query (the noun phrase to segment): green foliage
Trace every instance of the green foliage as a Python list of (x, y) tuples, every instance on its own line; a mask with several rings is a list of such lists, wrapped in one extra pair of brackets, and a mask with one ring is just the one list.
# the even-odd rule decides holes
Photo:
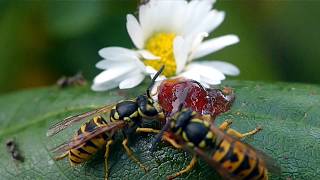
[[(23, 88), (53, 84), (61, 75), (72, 75), (81, 70), (88, 79), (91, 79), (101, 71), (94, 66), (101, 58), (97, 53), (99, 49), (109, 46), (120, 46), (128, 48), (134, 48), (126, 29), (126, 14), (131, 13), (137, 16), (137, 5), (140, 0), (134, 0), (80, 1), (19, 1), (1, 0), (0, 5), (0, 93)], [(245, 80), (284, 81), (316, 83), (320, 82), (320, 76), (315, 76), (320, 66), (320, 48), (318, 44), (320, 27), (319, 18), (320, 13), (318, 9), (320, 1), (275, 1), (257, 0), (253, 2), (249, 1), (228, 1), (218, 0), (214, 7), (226, 13), (225, 21), (211, 34), (210, 38), (228, 34), (237, 34), (240, 38), (240, 43), (227, 48), (208, 56), (203, 60), (224, 60), (239, 66), (241, 74), (237, 79)]]
[[(47, 128), (64, 117), (81, 112), (136, 95), (142, 92), (146, 86), (128, 91), (120, 91), (116, 90), (104, 93), (94, 93), (87, 87), (68, 88), (63, 90), (53, 87), (24, 91), (10, 94), (0, 97), (0, 155), (0, 177), (6, 179), (102, 179), (104, 175), (103, 152), (98, 153), (92, 160), (82, 166), (71, 168), (67, 160), (56, 162), (52, 160), (53, 155), (47, 150), (69, 139), (78, 126), (76, 125), (52, 138), (45, 137)], [(263, 127), (263, 131), (251, 138), (244, 139), (246, 142), (263, 151), (275, 159), (280, 165), (282, 169), (281, 179), (318, 179), (320, 174), (318, 166), (320, 162), (320, 146), (319, 142), (320, 132), (319, 110), (320, 106), (320, 87), (316, 86), (300, 84), (288, 84), (282, 83), (270, 84), (255, 82), (233, 81), (227, 81), (224, 85), (234, 88), (237, 98), (231, 111), (219, 117), (216, 123), (220, 123), (225, 119), (233, 119), (233, 128), (243, 132), (248, 131), (259, 125)], [(141, 134), (131, 138), (130, 145), (137, 156), (151, 169), (146, 175), (127, 156), (118, 141), (112, 148), (110, 163), (110, 178), (115, 179), (162, 179), (187, 165), (191, 158), (187, 153), (176, 150), (164, 144), (160, 145), (157, 151), (153, 153), (149, 152), (150, 144), (154, 136)], [(215, 171), (203, 162), (201, 161), (191, 173), (182, 177), (186, 179), (211, 179), (216, 176)], [(9, 138), (14, 138), (26, 160), (22, 163), (14, 161), (6, 151), (4, 143)], [(278, 179), (278, 177), (271, 177), (271, 179)]]

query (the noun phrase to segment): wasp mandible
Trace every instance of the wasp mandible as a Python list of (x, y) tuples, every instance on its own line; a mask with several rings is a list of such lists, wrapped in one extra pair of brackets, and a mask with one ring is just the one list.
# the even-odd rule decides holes
[[(128, 137), (131, 132), (157, 133), (160, 131), (152, 128), (145, 128), (141, 127), (143, 119), (156, 119), (158, 120), (165, 119), (161, 109), (151, 97), (150, 90), (154, 84), (157, 77), (160, 75), (164, 68), (164, 65), (153, 78), (151, 83), (145, 94), (139, 96), (133, 99), (121, 101), (115, 104), (107, 105), (97, 109), (77, 115), (68, 117), (62, 121), (57, 123), (49, 128), (46, 136), (52, 136), (60, 132), (75, 123), (91, 118), (89, 121), (82, 125), (73, 138), (51, 150), (56, 153), (62, 153), (54, 159), (59, 160), (69, 157), (68, 158), (72, 166), (80, 164), (91, 158), (99, 149), (106, 148), (105, 153), (105, 177), (108, 178), (108, 158), (110, 154), (110, 147), (114, 142), (114, 135), (118, 132), (122, 132), (124, 137), (122, 144), (129, 157), (140, 166), (140, 168), (146, 172), (147, 168), (134, 156), (132, 151), (128, 146)], [(102, 116), (103, 115), (110, 114), (110, 120), (106, 121)]]

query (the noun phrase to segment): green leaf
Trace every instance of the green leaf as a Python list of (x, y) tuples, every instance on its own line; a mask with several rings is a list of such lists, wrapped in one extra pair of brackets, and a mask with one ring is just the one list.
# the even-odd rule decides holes
[[(53, 155), (47, 150), (69, 139), (79, 126), (74, 126), (56, 136), (49, 138), (45, 135), (49, 126), (67, 116), (88, 110), (142, 93), (146, 85), (141, 87), (128, 91), (120, 91), (116, 90), (104, 93), (93, 92), (87, 87), (77, 87), (60, 90), (54, 87), (30, 90), (10, 94), (0, 97), (0, 141), (1, 145), (0, 152), (0, 177), (6, 179), (102, 179), (104, 175), (104, 165), (103, 152), (98, 153), (92, 160), (78, 167), (70, 167), (68, 160), (52, 161)], [(249, 131), (259, 125), (263, 127), (263, 131), (250, 138), (245, 139), (246, 142), (263, 151), (275, 159), (280, 165), (282, 169), (281, 179), (320, 179), (320, 171), (318, 167), (320, 163), (320, 120), (320, 87), (313, 85), (277, 83), (270, 84), (257, 82), (235, 81), (228, 81), (224, 84), (234, 88), (237, 98), (230, 112), (224, 114), (217, 119), (218, 124), (227, 119), (233, 119), (233, 128), (242, 132)], [(150, 171), (146, 174), (140, 170), (138, 166), (129, 159), (121, 146), (120, 140), (112, 148), (110, 162), (110, 179), (163, 179), (186, 166), (191, 159), (188, 153), (174, 149), (166, 144), (161, 144), (153, 154), (149, 150), (153, 135), (138, 134), (130, 138), (130, 145), (138, 158), (149, 167)], [(200, 160), (195, 169), (180, 178), (189, 179), (212, 179), (217, 176), (215, 170)], [(6, 150), (5, 145), (6, 139), (14, 138), (17, 143), (22, 154), (25, 158), (24, 162), (14, 161)], [(272, 180), (280, 177), (271, 177)]]

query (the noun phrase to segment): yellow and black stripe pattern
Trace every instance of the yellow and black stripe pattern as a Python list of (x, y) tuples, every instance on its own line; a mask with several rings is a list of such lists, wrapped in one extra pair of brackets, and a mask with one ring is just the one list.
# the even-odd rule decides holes
[[(69, 150), (69, 160), (72, 166), (82, 163), (91, 158), (92, 155), (94, 154), (106, 144), (108, 139), (110, 139), (106, 133), (103, 133), (87, 141), (80, 146), (80, 147)], [(97, 127), (106, 126), (107, 122), (100, 116), (96, 116), (88, 122), (82, 125), (80, 129), (78, 131), (75, 137), (84, 136), (92, 131)]]
[(252, 148), (232, 138), (228, 137), (219, 137), (215, 132), (210, 129), (210, 124), (206, 121), (197, 118), (195, 112), (187, 109), (184, 109), (176, 114), (173, 118), (171, 122), (170, 129), (175, 135), (179, 136), (184, 143), (191, 148), (196, 147), (206, 152), (210, 159), (215, 162), (221, 165), (226, 172), (236, 179), (255, 180), (264, 180), (268, 179), (267, 174), (267, 170), (262, 159), (258, 155)]
[(242, 179), (250, 180), (253, 179), (260, 180), (264, 180), (268, 179), (267, 170), (263, 162), (263, 160), (258, 157), (255, 151), (250, 148), (242, 143), (238, 141), (231, 142), (227, 140), (222, 140), (213, 153), (211, 157), (214, 161), (219, 162), (223, 168), (233, 176)]
[[(153, 104), (154, 104), (153, 100), (149, 98), (145, 95), (141, 95), (136, 98), (131, 100), (126, 100), (118, 102), (110, 111), (110, 119), (111, 123), (118, 121), (125, 121), (127, 129), (133, 130), (141, 125), (142, 121), (142, 118), (149, 118), (158, 117), (161, 112), (156, 109)], [(107, 133), (103, 133), (89, 140), (82, 145), (78, 148), (71, 149), (69, 152), (69, 159), (71, 164), (74, 165), (82, 163), (87, 160), (100, 149), (106, 145), (107, 141), (113, 137), (108, 137)], [(99, 127), (108, 125), (106, 121), (100, 116), (96, 116), (88, 122), (81, 126), (75, 138), (77, 138), (80, 136), (85, 136), (89, 134), (97, 127)]]

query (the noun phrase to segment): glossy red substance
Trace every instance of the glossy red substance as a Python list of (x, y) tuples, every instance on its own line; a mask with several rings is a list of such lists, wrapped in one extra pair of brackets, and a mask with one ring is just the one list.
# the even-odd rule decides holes
[(224, 91), (217, 89), (207, 89), (203, 87), (198, 83), (194, 81), (182, 78), (176, 78), (163, 81), (158, 88), (158, 101), (164, 112), (169, 114), (173, 111), (176, 111), (181, 103), (183, 102), (185, 107), (187, 107), (202, 114), (209, 114), (215, 117), (221, 113), (225, 112), (229, 110), (234, 100), (234, 95), (230, 89), (225, 89)]

